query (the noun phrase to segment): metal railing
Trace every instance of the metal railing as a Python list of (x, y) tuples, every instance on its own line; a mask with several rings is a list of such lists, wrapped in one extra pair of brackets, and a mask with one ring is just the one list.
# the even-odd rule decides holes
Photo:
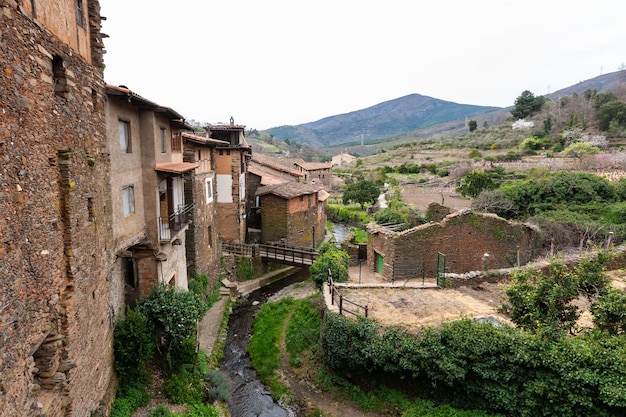
[(168, 216), (167, 221), (163, 218), (159, 216), (159, 239), (163, 241), (168, 241), (172, 239), (172, 235), (184, 228), (190, 221), (191, 212), (193, 208), (193, 204), (179, 206), (178, 210)]
[[(329, 267), (327, 274), (327, 282), (331, 296), (331, 303), (333, 306), (337, 302), (339, 310), (339, 314), (348, 313), (357, 316), (361, 315), (361, 311), (363, 312), (363, 316), (367, 318), (369, 309), (368, 310), (368, 306), (364, 306), (352, 301), (348, 300), (342, 295), (334, 284), (331, 271)], [(345, 307), (347, 303), (348, 308)]]

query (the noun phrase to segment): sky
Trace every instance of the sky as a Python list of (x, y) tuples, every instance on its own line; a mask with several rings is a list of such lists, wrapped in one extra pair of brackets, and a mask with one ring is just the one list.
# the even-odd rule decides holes
[(414, 93), (463, 104), (508, 107), (524, 90), (543, 95), (594, 77), (621, 69), (626, 61), (626, 0), (573, 1), (569, 0), (528, 0), (523, 2), (500, 0), (376, 0), (100, 0), (105, 38), (105, 82), (126, 87), (159, 105), (172, 108), (188, 119), (214, 124), (227, 123), (232, 115), (236, 124), (260, 130), (283, 125), (295, 125), (366, 108), (390, 100)]

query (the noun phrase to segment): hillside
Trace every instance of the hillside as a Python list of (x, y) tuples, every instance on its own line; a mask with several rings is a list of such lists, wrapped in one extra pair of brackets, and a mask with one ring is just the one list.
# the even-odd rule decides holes
[[(280, 140), (287, 139), (317, 148), (349, 145), (374, 144), (385, 138), (391, 138), (400, 136), (424, 138), (442, 136), (456, 136), (467, 132), (466, 119), (471, 118), (477, 120), (479, 127), (485, 122), (490, 125), (503, 123), (510, 115), (508, 108), (488, 107), (455, 103), (417, 94), (412, 94), (400, 98), (384, 102), (368, 108), (348, 113), (327, 117), (317, 121), (293, 126), (287, 125), (276, 127), (263, 131)], [(600, 92), (615, 91), (626, 82), (626, 71), (617, 71), (596, 77), (546, 95), (549, 99), (556, 101), (563, 96), (582, 93), (587, 90), (596, 90)]]
[(294, 126), (280, 126), (263, 131), (280, 140), (289, 139), (315, 147), (329, 146), (349, 142), (367, 140), (390, 136), (441, 123), (459, 120), (498, 109), (497, 107), (478, 106), (455, 103), (417, 94), (412, 94), (400, 98), (384, 102), (368, 108), (348, 113), (327, 117), (317, 121)]

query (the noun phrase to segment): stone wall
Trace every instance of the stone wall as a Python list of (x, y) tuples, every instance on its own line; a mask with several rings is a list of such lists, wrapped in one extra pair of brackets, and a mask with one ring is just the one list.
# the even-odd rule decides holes
[[(280, 197), (271, 194), (267, 194), (260, 197), (261, 214), (262, 220), (262, 243), (272, 242), (276, 242), (283, 238), (288, 239), (289, 229), (289, 225), (288, 201)], [(295, 244), (288, 240), (288, 244)]]
[[(0, 84), (0, 297), (0, 411), (7, 416), (84, 416), (106, 412), (114, 391), (112, 335), (116, 307), (109, 271), (113, 264), (110, 211), (109, 168), (104, 124), (102, 66), (95, 67), (27, 15), (11, 0), (0, 0), (0, 54), (2, 58)], [(99, 16), (92, 22), (99, 31)]]
[(410, 272), (416, 270), (419, 262), (424, 262), (426, 277), (432, 277), (436, 275), (438, 251), (447, 256), (446, 272), (461, 273), (485, 269), (506, 268), (517, 265), (518, 253), (521, 265), (528, 263), (537, 254), (538, 248), (537, 235), (535, 230), (523, 224), (510, 222), (493, 215), (476, 214), (470, 211), (463, 211), (448, 216), (440, 223), (430, 223), (402, 232), (390, 232), (376, 226), (370, 229), (370, 243), (368, 247), (368, 268), (375, 270), (377, 254), (384, 258), (383, 276), (388, 280), (410, 277)]

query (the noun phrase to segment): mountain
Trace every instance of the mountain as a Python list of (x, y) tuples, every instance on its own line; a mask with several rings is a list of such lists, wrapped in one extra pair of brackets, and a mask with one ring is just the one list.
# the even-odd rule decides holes
[[(407, 133), (414, 137), (430, 137), (442, 135), (454, 136), (467, 132), (466, 118), (476, 119), (479, 125), (486, 121), (489, 125), (503, 123), (510, 115), (509, 108), (492, 107), (460, 104), (417, 94), (411, 94), (364, 109), (343, 114), (327, 117), (317, 121), (298, 125), (288, 125), (271, 128), (261, 132), (270, 134), (281, 140), (287, 139), (319, 148), (353, 142), (360, 143)], [(587, 90), (596, 90), (600, 93), (617, 90), (626, 84), (626, 70), (620, 70), (584, 81), (544, 96), (556, 102), (561, 97), (574, 94), (582, 94)]]
[(553, 93), (547, 94), (545, 96), (553, 101), (557, 102), (560, 97), (569, 96), (575, 93), (580, 95), (587, 90), (597, 90), (598, 93), (605, 93), (611, 91), (617, 91), (620, 87), (626, 83), (626, 70), (623, 70), (601, 75), (578, 83), (574, 85), (557, 91)]
[(263, 132), (282, 140), (287, 139), (301, 143), (305, 143), (313, 147), (321, 147), (356, 141), (362, 141), (390, 136), (432, 125), (466, 118), (499, 109), (494, 107), (460, 104), (417, 94), (413, 94), (384, 102), (368, 108), (343, 114), (327, 117), (317, 121), (293, 126), (288, 125), (271, 128)]

